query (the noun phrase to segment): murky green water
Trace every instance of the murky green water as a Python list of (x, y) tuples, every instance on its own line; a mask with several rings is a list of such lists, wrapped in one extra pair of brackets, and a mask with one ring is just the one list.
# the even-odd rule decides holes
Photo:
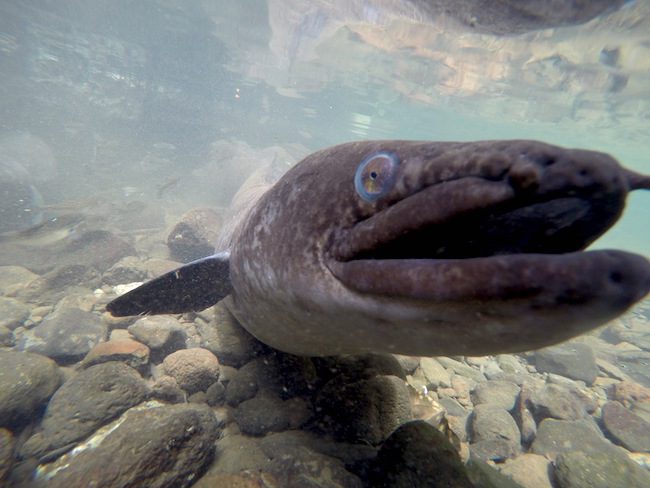
[[(383, 139), (447, 140), (536, 139), (559, 145), (609, 152), (628, 168), (650, 174), (650, 0), (633, 1), (581, 25), (545, 29), (511, 35), (486, 34), (443, 15), (425, 15), (411, 2), (392, 0), (313, 1), (285, 0), (143, 0), (72, 0), (54, 1), (0, 1), (0, 266), (23, 266), (43, 276), (59, 265), (76, 265), (68, 249), (89, 244), (78, 236), (108, 229), (147, 258), (169, 258), (164, 238), (183, 213), (196, 207), (226, 208), (242, 183), (257, 169), (273, 161), (283, 170), (313, 151), (351, 140)], [(593, 247), (621, 249), (650, 256), (650, 191), (631, 193), (624, 215)], [(39, 295), (8, 288), (7, 297), (23, 299), (30, 315), (19, 325), (13, 324), (7, 350), (66, 298), (56, 294), (65, 289), (74, 307), (85, 308), (74, 276)], [(620, 351), (634, 355), (631, 375), (641, 383), (648, 382), (647, 343), (649, 321), (647, 301), (618, 325), (640, 345), (606, 343), (598, 353), (616, 363)], [(103, 312), (102, 288), (114, 292), (104, 281), (79, 280), (97, 300), (86, 308), (98, 316)], [(94, 264), (92, 253), (111, 253), (91, 240), (89, 250), (78, 255)]]

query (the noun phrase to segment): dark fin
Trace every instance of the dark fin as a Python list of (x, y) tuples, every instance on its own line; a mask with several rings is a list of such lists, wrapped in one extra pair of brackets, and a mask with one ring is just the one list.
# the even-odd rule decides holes
[(107, 304), (106, 310), (116, 317), (147, 314), (174, 314), (192, 311), (200, 311), (216, 303), (228, 295), (232, 289), (229, 273), (229, 254), (224, 252), (194, 261), (173, 271), (167, 273), (144, 284)]

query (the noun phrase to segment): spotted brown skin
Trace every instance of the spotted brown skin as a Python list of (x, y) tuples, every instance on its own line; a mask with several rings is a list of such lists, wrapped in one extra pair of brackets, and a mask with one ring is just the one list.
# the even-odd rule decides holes
[[(650, 264), (644, 257), (620, 251), (582, 251), (620, 218), (629, 190), (650, 188), (650, 178), (624, 169), (610, 156), (596, 152), (566, 149), (534, 141), (493, 141), (460, 143), (397, 141), (366, 141), (340, 145), (312, 154), (289, 171), (254, 204), (226, 240), (231, 243), (228, 265), (230, 292), (225, 303), (246, 329), (266, 344), (297, 355), (326, 355), (371, 352), (389, 352), (413, 355), (482, 355), (533, 349), (566, 340), (613, 319), (647, 294), (650, 288)], [(141, 299), (125, 298), (111, 309), (115, 313), (179, 311), (179, 307), (150, 306), (152, 293), (140, 293)], [(185, 289), (182, 308), (187, 309), (192, 294)], [(163, 301), (175, 302), (173, 290)], [(200, 306), (213, 299), (201, 296)], [(372, 161), (374, 153), (383, 155), (379, 161)]]

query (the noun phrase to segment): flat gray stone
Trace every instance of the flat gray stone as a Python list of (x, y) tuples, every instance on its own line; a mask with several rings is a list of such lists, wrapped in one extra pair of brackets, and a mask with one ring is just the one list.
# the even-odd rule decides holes
[(62, 375), (59, 368), (54, 361), (46, 357), (31, 353), (8, 351), (0, 351), (0, 426), (15, 429), (17, 424), (30, 418), (36, 410), (43, 406), (54, 393), (62, 382)]
[(534, 357), (536, 369), (540, 372), (553, 373), (561, 375), (572, 379), (584, 381), (588, 385), (593, 384), (599, 372), (593, 350), (589, 345), (582, 343), (574, 341), (549, 347), (535, 351)]
[(259, 436), (264, 435), (270, 432), (278, 432), (288, 429), (290, 424), (290, 416), (288, 410), (281, 399), (269, 392), (261, 392), (253, 398), (242, 402), (235, 411), (234, 416), (239, 427), (242, 432), (249, 435)]
[(29, 307), (20, 301), (12, 298), (8, 298), (0, 296), (0, 327), (5, 327), (10, 330), (13, 330), (22, 325), (25, 320), (30, 317), (30, 307)]
[(440, 364), (446, 368), (451, 370), (457, 374), (464, 377), (471, 379), (477, 383), (481, 382), (486, 381), (485, 375), (479, 371), (461, 362), (451, 358), (447, 357), (438, 357), (437, 360)]
[(139, 319), (134, 323), (128, 327), (128, 331), (139, 341), (151, 348), (152, 354), (156, 360), (164, 358), (167, 355), (186, 347), (186, 343), (187, 335), (181, 323), (175, 317), (162, 315), (160, 316), (146, 316)]
[(315, 367), (310, 358), (300, 357), (275, 351), (269, 354), (255, 358), (238, 370), (228, 384), (226, 392), (226, 401), (230, 406), (235, 406), (242, 401), (253, 397), (258, 390), (267, 390), (271, 391), (281, 398), (286, 399), (296, 396), (313, 394), (316, 381), (324, 381), (319, 378)]
[(0, 482), (4, 479), (10, 468), (13, 460), (14, 440), (12, 433), (6, 429), (0, 427)]
[(552, 418), (562, 420), (578, 420), (588, 415), (588, 413), (595, 411), (597, 405), (594, 400), (589, 398), (576, 389), (554, 384), (545, 384), (542, 388), (532, 390), (530, 397), (529, 405), (534, 416), (538, 423), (547, 418)]
[(492, 380), (483, 383), (479, 383), (471, 393), (471, 398), (474, 405), (487, 404), (500, 407), (506, 410), (510, 411), (514, 408), (516, 400), (520, 390), (519, 386), (512, 382), (500, 380)]
[(473, 456), (483, 461), (492, 461), (498, 463), (500, 463), (519, 454), (520, 449), (511, 442), (507, 440), (494, 438), (494, 439), (481, 440), (470, 445), (470, 451)]
[(558, 488), (647, 488), (650, 484), (650, 473), (625, 456), (612, 456), (604, 452), (586, 453), (582, 451), (568, 451), (558, 455), (555, 461), (555, 475)]
[(650, 452), (650, 424), (626, 408), (617, 401), (606, 403), (602, 409), (602, 423), (606, 434), (616, 443), (631, 451), (638, 452)]
[(148, 274), (145, 264), (136, 256), (128, 256), (121, 259), (113, 265), (103, 274), (102, 279), (104, 283), (112, 286), (129, 283), (146, 281)]
[(433, 358), (423, 357), (420, 361), (420, 368), (427, 382), (427, 388), (436, 389), (439, 387), (448, 388), (451, 386), (451, 377), (448, 371), (444, 368), (440, 362)]
[(406, 374), (413, 374), (416, 369), (420, 366), (420, 358), (412, 356), (408, 356), (396, 354), (394, 354), (395, 359), (397, 360), (402, 368)]
[(109, 362), (90, 367), (78, 373), (63, 384), (51, 398), (41, 424), (41, 429), (24, 444), (21, 451), (22, 457), (49, 457), (63, 454), (62, 449), (73, 447), (75, 443), (86, 438), (101, 426), (109, 422), (130, 408), (144, 401), (148, 393), (146, 385), (138, 373), (132, 368), (120, 362)]
[(15, 344), (13, 332), (5, 326), (0, 326), (0, 347), (11, 347)]
[(228, 383), (225, 393), (225, 400), (228, 405), (235, 407), (244, 401), (252, 398), (256, 395), (259, 388), (257, 379), (260, 374), (260, 370), (264, 367), (263, 360), (253, 360), (245, 365), (235, 373)]
[(219, 358), (220, 363), (238, 368), (249, 362), (254, 358), (265, 352), (265, 347), (242, 327), (221, 302), (213, 307), (214, 315), (208, 318), (208, 323), (197, 319), (196, 324), (201, 340), (201, 347), (210, 350)]
[(521, 434), (513, 417), (503, 408), (486, 404), (475, 406), (470, 420), (471, 424), (471, 437), (472, 443), (482, 441), (498, 439), (507, 441), (514, 447), (519, 448), (521, 439)]
[(561, 453), (576, 451), (582, 451), (588, 454), (601, 453), (624, 452), (619, 448), (615, 446), (605, 438), (593, 421), (586, 419), (572, 421), (551, 419), (549, 418), (542, 421), (537, 430), (537, 436), (531, 447), (531, 452), (546, 456), (552, 459)]
[(185, 263), (207, 256), (214, 254), (215, 250), (214, 245), (218, 238), (218, 234), (221, 227), (221, 216), (214, 210), (210, 208), (194, 208), (183, 214), (170, 233), (167, 238), (167, 242), (172, 258), (180, 262)]
[(344, 455), (350, 463), (355, 459), (369, 459), (368, 452), (368, 446), (353, 446), (338, 444), (316, 437), (305, 432), (295, 431), (288, 431), (280, 433), (272, 433), (261, 439), (258, 446), (266, 461), (263, 466), (263, 470), (274, 475), (276, 486), (293, 487), (361, 488), (363, 484), (359, 478), (347, 470), (344, 463), (339, 457)]
[(616, 365), (634, 380), (644, 386), (650, 388), (650, 369), (648, 366), (650, 363), (650, 351), (623, 351), (616, 354)]
[(106, 327), (97, 315), (74, 308), (65, 308), (53, 311), (42, 322), (32, 329), (25, 331), (20, 338), (17, 338), (16, 347), (19, 350), (41, 354), (49, 357), (61, 364), (69, 364), (81, 360), (96, 344), (105, 339), (107, 332)]
[(441, 396), (438, 401), (445, 409), (448, 415), (460, 417), (464, 417), (470, 414), (470, 411), (466, 409), (459, 403), (455, 399), (445, 396)]
[(554, 488), (551, 480), (553, 479), (553, 467), (551, 461), (540, 455), (527, 453), (512, 459), (507, 459), (500, 469), (500, 472), (526, 488)]
[(474, 486), (470, 481), (465, 467), (456, 450), (443, 434), (434, 427), (423, 421), (412, 421), (402, 425), (393, 432), (381, 446), (371, 472), (371, 486), (381, 488), (421, 488), (441, 486), (459, 488), (470, 488)]
[(66, 455), (56, 462), (41, 468), (37, 486), (46, 486), (50, 488), (69, 488), (73, 486), (92, 486), (98, 488), (108, 488), (123, 486), (160, 488), (165, 487), (187, 487), (193, 484), (213, 459), (215, 442), (220, 432), (217, 419), (208, 406), (191, 404), (152, 406), (145, 405), (131, 409), (84, 444), (73, 457)]
[(40, 276), (21, 266), (0, 266), (0, 295), (9, 296), (25, 288), (33, 281)]

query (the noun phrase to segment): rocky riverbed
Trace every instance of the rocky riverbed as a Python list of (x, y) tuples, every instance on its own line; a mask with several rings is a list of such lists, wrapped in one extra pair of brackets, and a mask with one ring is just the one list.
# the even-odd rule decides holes
[[(116, 319), (104, 312), (105, 304), (127, 288), (179, 265), (168, 259), (165, 234), (129, 239), (97, 231), (30, 267), (28, 258), (19, 265), (0, 267), (0, 482), (3, 486), (282, 487), (334, 487), (519, 486), (526, 488), (650, 487), (650, 305), (647, 301), (631, 313), (592, 334), (561, 345), (521, 355), (423, 358), (373, 355), (307, 359), (275, 351), (254, 340), (220, 304), (196, 314)], [(205, 234), (198, 229), (190, 243), (200, 247)], [(189, 217), (187, 225), (203, 221)]]

